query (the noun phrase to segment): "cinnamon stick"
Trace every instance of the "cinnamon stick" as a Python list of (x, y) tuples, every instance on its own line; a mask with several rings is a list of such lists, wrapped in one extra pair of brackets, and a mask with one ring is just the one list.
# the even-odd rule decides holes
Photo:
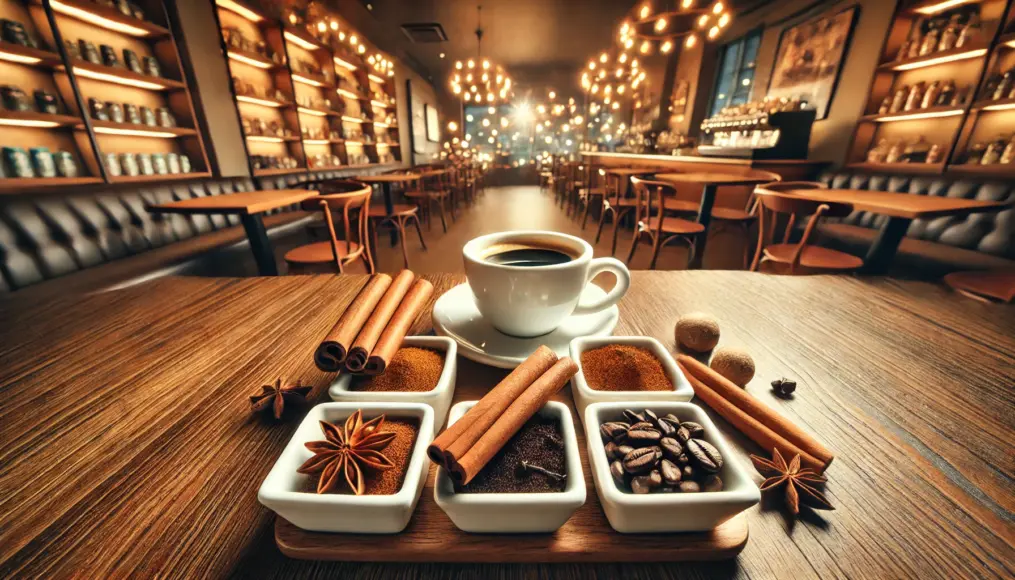
[(349, 305), (318, 347), (314, 354), (315, 365), (321, 370), (327, 372), (335, 372), (341, 369), (353, 340), (358, 335), (367, 319), (391, 283), (391, 277), (386, 274), (377, 274), (371, 278)]
[(345, 364), (349, 371), (358, 373), (364, 370), (371, 351), (410, 287), (415, 277), (411, 270), (402, 270), (392, 282), (361, 329), (348, 353)]
[(366, 375), (377, 375), (383, 373), (400, 346), (412, 323), (426, 304), (433, 292), (433, 285), (428, 281), (421, 279), (417, 279), (401, 302), (377, 341), (368, 359), (365, 370)]
[[(764, 408), (764, 412), (752, 411), (739, 407), (731, 400), (724, 397), (721, 390), (712, 387), (717, 383), (711, 375), (705, 382), (696, 372), (700, 372), (700, 366), (695, 369), (686, 363), (682, 354), (678, 359), (678, 363), (694, 389), (696, 396), (750, 439), (769, 451), (776, 447), (787, 459), (799, 454), (803, 464), (823, 473), (835, 457), (819, 443), (804, 434), (806, 438), (826, 452), (816, 457), (813, 446), (799, 446), (799, 438), (789, 438), (787, 431), (773, 426), (780, 423), (782, 427), (790, 426), (794, 432), (803, 433), (797, 428), (786, 420), (755, 400), (755, 404)], [(718, 374), (708, 368), (711, 373)]]
[(428, 455), (436, 463), (449, 468), (449, 449), (461, 438), (461, 444), (454, 447), (462, 455), (488, 430), (511, 403), (557, 362), (557, 355), (545, 345), (541, 345), (517, 367), (483, 397), (466, 413), (437, 437), (433, 441), (428, 448)]
[[(451, 464), (450, 473), (452, 478), (463, 485), (468, 484), (536, 412), (546, 404), (578, 371), (578, 366), (570, 357), (564, 357), (559, 360), (516, 399), (496, 420), (492, 425), (461, 458)], [(490, 410), (483, 417), (489, 416)]]

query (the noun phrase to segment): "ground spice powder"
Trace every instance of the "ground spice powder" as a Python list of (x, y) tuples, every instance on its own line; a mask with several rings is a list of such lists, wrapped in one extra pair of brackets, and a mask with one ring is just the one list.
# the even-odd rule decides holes
[(566, 479), (555, 478), (538, 471), (524, 469), (520, 463), (524, 461), (557, 474), (567, 475), (566, 468), (564, 444), (559, 421), (554, 418), (542, 418), (537, 415), (524, 424), (518, 431), (468, 485), (458, 487), (458, 493), (539, 493), (562, 492), (566, 486)]
[(444, 367), (444, 353), (431, 349), (412, 347), (403, 347), (398, 350), (384, 373), (373, 377), (359, 379), (354, 382), (352, 390), (382, 392), (380, 391), (423, 392), (430, 391), (436, 388)]
[(674, 388), (659, 360), (650, 350), (644, 348), (618, 344), (613, 344), (585, 351), (581, 355), (581, 365), (585, 380), (591, 389), (605, 391), (668, 391)]
[[(418, 434), (419, 424), (418, 420), (387, 417), (381, 427), (381, 432), (393, 432), (397, 435), (387, 446), (380, 450), (394, 465), (391, 469), (380, 471), (368, 467), (363, 469), (365, 495), (391, 495), (397, 493), (402, 487)], [(309, 477), (303, 492), (316, 493), (317, 477)], [(352, 495), (352, 490), (343, 482), (333, 493), (345, 495)], [(364, 416), (364, 421), (370, 419)]]

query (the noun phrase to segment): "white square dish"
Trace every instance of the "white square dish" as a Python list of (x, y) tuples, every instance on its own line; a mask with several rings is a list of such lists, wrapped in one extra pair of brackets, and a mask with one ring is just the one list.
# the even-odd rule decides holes
[[(615, 402), (637, 400), (646, 401), (689, 402), (694, 396), (693, 388), (681, 371), (675, 360), (662, 343), (654, 338), (645, 336), (613, 336), (611, 337), (583, 337), (572, 340), (570, 344), (570, 357), (578, 364), (579, 370), (571, 380), (572, 394), (579, 417), (584, 421), (585, 411), (589, 404), (603, 402)], [(652, 352), (659, 360), (673, 387), (671, 391), (646, 391), (642, 390), (622, 391), (595, 390), (589, 387), (582, 368), (581, 355), (585, 351), (614, 344), (645, 348)]]
[[(422, 403), (323, 403), (312, 408), (302, 422), (263, 482), (258, 492), (258, 501), (298, 527), (309, 531), (383, 534), (400, 532), (408, 523), (424, 486), (430, 463), (425, 450), (434, 437), (434, 412), (430, 406)], [(363, 411), (364, 421), (385, 413), (388, 418), (415, 419), (419, 421), (419, 428), (402, 486), (397, 493), (389, 495), (367, 495), (319, 494), (304, 491), (308, 479), (316, 476), (297, 473), (297, 469), (314, 454), (305, 447), (306, 442), (325, 439), (318, 421), (341, 424), (358, 409)]]
[(429, 336), (406, 336), (401, 346), (433, 349), (444, 353), (444, 367), (436, 387), (429, 391), (422, 392), (408, 391), (390, 392), (350, 390), (354, 376), (348, 373), (341, 373), (329, 388), (329, 395), (335, 402), (352, 402), (357, 403), (380, 402), (414, 402), (427, 404), (434, 408), (434, 424), (437, 429), (444, 424), (454, 394), (457, 370), (457, 344), (452, 338)]
[[(711, 530), (760, 501), (760, 491), (755, 483), (734, 458), (734, 454), (708, 416), (698, 407), (690, 403), (649, 401), (632, 401), (616, 403), (596, 403), (589, 406), (585, 413), (585, 431), (591, 468), (596, 489), (611, 527), (622, 533), (690, 532)], [(671, 413), (680, 420), (697, 422), (704, 427), (704, 439), (718, 449), (725, 460), (719, 474), (725, 488), (719, 492), (634, 494), (619, 489), (613, 479), (599, 429), (601, 424), (608, 421), (624, 420), (623, 409), (641, 410), (650, 409), (660, 416)]]
[[(458, 528), (466, 532), (485, 533), (549, 533), (559, 529), (586, 500), (586, 490), (575, 430), (569, 408), (563, 403), (550, 401), (537, 413), (541, 416), (555, 418), (560, 421), (564, 444), (567, 469), (567, 483), (563, 492), (539, 493), (456, 493), (451, 479), (443, 468), (438, 469), (435, 485), (435, 501)], [(449, 425), (461, 418), (478, 401), (465, 401), (455, 405), (450, 412)]]

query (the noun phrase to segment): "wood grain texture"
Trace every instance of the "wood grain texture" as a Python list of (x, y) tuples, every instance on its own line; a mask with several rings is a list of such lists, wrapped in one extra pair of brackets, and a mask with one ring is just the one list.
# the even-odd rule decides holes
[[(91, 296), (66, 296), (34, 306), (0, 304), (0, 442), (0, 577), (108, 577), (135, 574), (183, 577), (498, 578), (568, 578), (831, 577), (922, 578), (1011, 577), (1015, 572), (1015, 388), (1015, 311), (1010, 306), (981, 304), (936, 285), (854, 277), (781, 277), (739, 272), (634, 272), (631, 292), (620, 304), (619, 334), (646, 334), (673, 348), (673, 326), (680, 313), (710, 311), (722, 323), (722, 345), (746, 348), (755, 358), (757, 373), (748, 390), (827, 444), (838, 457), (828, 471), (828, 496), (838, 510), (822, 514), (808, 513), (794, 524), (769, 500), (747, 512), (751, 539), (738, 558), (728, 562), (668, 564), (447, 565), (310, 562), (285, 558), (274, 545), (273, 514), (256, 502), (256, 491), (304, 413), (293, 407), (278, 424), (247, 413), (247, 396), (280, 375), (315, 385), (332, 379), (313, 365), (312, 351), (366, 280), (365, 276), (228, 279), (166, 278), (141, 287)], [(459, 382), (494, 385), (503, 372), (461, 361)], [(712, 419), (741, 452), (731, 459), (751, 469), (745, 453), (762, 452), (710, 412)], [(767, 383), (784, 375), (800, 383), (793, 401), (772, 397)], [(456, 275), (432, 275), (437, 297), (462, 278)], [(413, 332), (429, 330), (429, 320), (421, 315)]]
[(947, 216), (962, 216), (975, 213), (999, 211), (1011, 206), (1011, 202), (980, 200), (876, 191), (841, 189), (795, 189), (783, 192), (808, 199), (818, 201), (849, 204), (855, 209), (895, 217), (914, 219), (926, 219)]
[(244, 214), (251, 215), (290, 205), (296, 204), (319, 194), (315, 191), (297, 189), (295, 190), (258, 190), (211, 196), (198, 197), (174, 202), (149, 206), (148, 210), (153, 213), (202, 214)]

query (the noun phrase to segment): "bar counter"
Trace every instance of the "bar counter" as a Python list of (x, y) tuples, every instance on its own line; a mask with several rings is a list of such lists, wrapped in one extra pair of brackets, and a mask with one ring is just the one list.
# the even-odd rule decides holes
[(756, 160), (727, 157), (709, 157), (693, 155), (672, 155), (596, 152), (580, 152), (583, 158), (591, 159), (593, 163), (606, 167), (627, 166), (648, 166), (681, 172), (727, 172), (735, 174), (742, 174), (751, 170), (761, 170), (779, 174), (784, 181), (814, 179), (820, 171), (831, 163), (824, 161), (796, 160)]

